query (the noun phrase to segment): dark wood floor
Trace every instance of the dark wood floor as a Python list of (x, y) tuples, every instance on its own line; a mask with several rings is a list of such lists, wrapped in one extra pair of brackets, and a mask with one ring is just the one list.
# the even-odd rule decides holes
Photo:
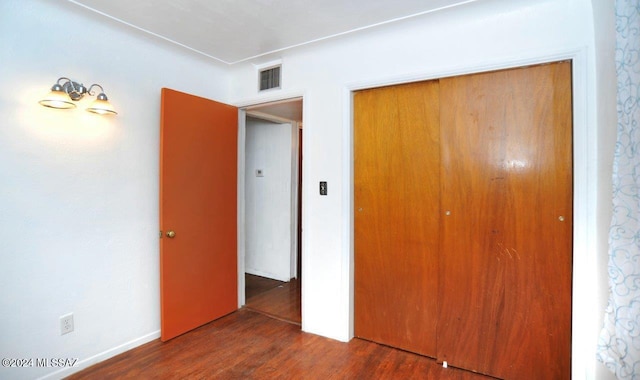
[(157, 340), (131, 350), (73, 375), (68, 379), (134, 379), (143, 378), (166, 379), (400, 379), (486, 380), (491, 378), (453, 368), (444, 369), (432, 359), (358, 339), (343, 343), (300, 331), (301, 316), (300, 309), (300, 283), (295, 279), (287, 283), (256, 276), (246, 275), (246, 304), (245, 308), (164, 343)]
[(273, 289), (285, 283), (286, 282), (273, 279), (246, 273), (245, 276), (245, 294), (247, 301), (257, 295)]
[(165, 343), (155, 340), (73, 375), (69, 379), (292, 379), (428, 379), (457, 380), (485, 380), (490, 378), (453, 368), (444, 368), (431, 359), (362, 340), (354, 339), (347, 344), (312, 334), (301, 332), (299, 326), (272, 318), (248, 309), (242, 309)]
[(284, 282), (247, 274), (245, 277), (246, 287), (246, 308), (265, 314), (271, 317), (279, 319), (299, 325), (301, 324), (301, 291), (300, 282), (296, 279), (292, 279), (288, 282)]

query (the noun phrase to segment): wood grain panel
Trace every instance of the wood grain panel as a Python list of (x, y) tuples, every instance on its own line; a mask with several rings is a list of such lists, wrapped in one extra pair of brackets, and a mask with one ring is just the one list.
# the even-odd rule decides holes
[(571, 361), (572, 200), (572, 135), (571, 64), (561, 63), (450, 78), (441, 80), (442, 196), (443, 217), (440, 268), (441, 281), (438, 332), (438, 359), (452, 365), (507, 379), (570, 379)]
[(438, 261), (437, 256), (439, 241), (439, 174), (440, 162), (438, 81), (433, 81), (360, 91), (355, 94), (354, 107), (355, 264), (355, 332), (356, 336), (432, 357), (436, 354), (435, 337), (437, 314)]

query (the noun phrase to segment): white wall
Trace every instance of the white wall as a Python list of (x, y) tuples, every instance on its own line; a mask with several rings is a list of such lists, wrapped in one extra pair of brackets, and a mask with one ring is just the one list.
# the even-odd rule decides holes
[[(595, 50), (593, 12), (589, 0), (483, 0), (452, 9), (417, 17), (399, 24), (393, 24), (287, 51), (233, 67), (232, 102), (242, 105), (304, 94), (303, 233), (302, 315), (303, 330), (347, 341), (352, 335), (352, 239), (351, 90), (388, 84), (468, 73), (562, 59), (574, 59), (575, 155), (574, 293), (573, 372), (575, 378), (595, 378), (595, 342), (602, 317), (601, 304), (593, 294), (607, 287), (604, 279), (598, 276), (596, 264), (606, 253), (601, 242), (606, 240), (606, 227), (596, 219), (610, 213), (609, 188), (611, 168), (597, 162), (601, 154), (609, 154), (612, 130), (595, 110), (608, 107), (608, 103), (599, 107), (598, 100), (613, 96), (607, 87), (601, 97), (596, 97), (596, 56), (602, 52)], [(282, 90), (264, 95), (256, 93), (255, 65), (278, 58), (282, 59), (283, 73)], [(321, 198), (316, 191), (320, 180), (328, 180), (329, 195)]]
[[(272, 122), (248, 117), (246, 123), (245, 221), (246, 225), (245, 252), (245, 272), (282, 281), (289, 281), (291, 277), (292, 209), (292, 125)], [(263, 177), (256, 176), (256, 170), (262, 170)]]
[[(209, 61), (122, 27), (65, 1), (25, 0), (1, 0), (0, 6), (0, 182), (0, 358), (79, 358), (85, 365), (159, 336), (158, 197), (158, 160), (160, 88), (165, 86), (219, 100), (226, 101), (229, 80), (224, 70)], [(69, 76), (87, 84), (100, 83), (119, 113), (116, 117), (101, 117), (81, 110), (55, 110), (42, 107), (37, 103), (59, 76)], [(56, 372), (56, 368), (0, 369), (0, 378), (33, 378)], [(75, 332), (60, 336), (59, 316), (74, 312)]]

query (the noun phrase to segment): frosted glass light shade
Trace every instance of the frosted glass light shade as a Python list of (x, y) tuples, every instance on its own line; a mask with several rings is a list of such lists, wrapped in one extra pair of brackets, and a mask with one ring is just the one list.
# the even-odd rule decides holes
[(90, 106), (86, 109), (87, 111), (103, 115), (117, 115), (117, 113), (112, 105), (105, 96), (99, 96), (105, 94), (100, 94), (95, 101), (92, 102)]
[(76, 106), (72, 101), (68, 94), (63, 91), (61, 87), (58, 91), (58, 89), (54, 86), (50, 92), (41, 100), (38, 102), (42, 105), (48, 107), (60, 109), (64, 109), (75, 108)]

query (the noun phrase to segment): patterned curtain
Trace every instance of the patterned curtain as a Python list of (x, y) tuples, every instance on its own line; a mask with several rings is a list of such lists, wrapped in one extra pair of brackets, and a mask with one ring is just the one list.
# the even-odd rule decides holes
[(640, 379), (640, 184), (640, 0), (616, 0), (616, 60), (618, 93), (617, 98), (618, 132), (613, 171), (613, 215), (609, 236), (609, 262), (608, 266), (610, 294), (603, 328), (601, 332), (598, 345), (597, 356), (619, 379)]

